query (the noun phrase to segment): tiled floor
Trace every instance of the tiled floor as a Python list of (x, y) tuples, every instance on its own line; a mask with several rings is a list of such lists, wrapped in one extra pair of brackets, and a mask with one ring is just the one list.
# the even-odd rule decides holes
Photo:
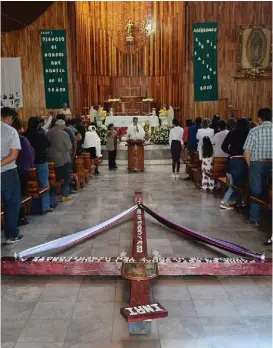
[[(129, 336), (126, 322), (119, 313), (120, 307), (128, 304), (128, 282), (120, 279), (95, 279), (76, 277), (21, 277), (15, 278), (5, 277), (2, 281), (2, 348), (175, 348), (271, 348), (271, 329), (272, 325), (271, 306), (271, 296), (272, 286), (270, 277), (183, 277), (172, 279), (157, 279), (153, 281), (152, 292), (154, 300), (160, 302), (169, 312), (170, 317), (152, 322), (152, 332), (150, 336)], [(109, 172), (105, 167), (101, 169), (102, 175), (93, 179), (91, 184), (75, 196), (72, 202), (60, 203), (54, 212), (45, 216), (30, 217), (31, 224), (21, 229), (25, 237), (23, 242), (12, 247), (2, 246), (2, 255), (12, 255), (17, 251), (87, 228), (115, 215), (132, 205), (135, 189), (143, 189), (145, 202), (150, 207), (177, 222), (209, 235), (232, 241), (256, 251), (264, 251), (263, 242), (268, 238), (268, 230), (259, 230), (244, 225), (243, 221), (244, 217), (232, 211), (219, 211), (219, 199), (210, 194), (199, 192), (191, 183), (180, 180), (172, 181), (169, 175), (169, 167), (150, 166), (144, 174), (127, 174), (125, 168), (121, 168), (116, 172)], [(216, 250), (177, 236), (147, 216), (148, 249), (158, 249), (163, 256), (207, 256), (224, 255)], [(63, 255), (93, 256), (116, 256), (124, 249), (130, 251), (132, 240), (132, 219), (128, 219), (116, 227), (72, 249), (62, 252)], [(266, 252), (268, 257), (271, 253), (271, 248), (267, 247)]]

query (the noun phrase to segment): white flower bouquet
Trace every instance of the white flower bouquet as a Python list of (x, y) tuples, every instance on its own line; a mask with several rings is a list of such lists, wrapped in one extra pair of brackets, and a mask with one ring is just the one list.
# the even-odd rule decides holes
[(108, 126), (102, 125), (96, 129), (97, 133), (101, 140), (101, 145), (106, 145), (107, 141), (107, 127)]
[(155, 129), (151, 136), (150, 141), (152, 144), (161, 145), (167, 145), (169, 142), (169, 133), (171, 128), (169, 127), (162, 126), (162, 127)]

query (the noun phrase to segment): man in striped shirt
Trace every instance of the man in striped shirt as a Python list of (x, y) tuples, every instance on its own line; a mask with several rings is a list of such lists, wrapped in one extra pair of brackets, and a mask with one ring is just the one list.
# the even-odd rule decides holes
[[(272, 167), (272, 110), (268, 108), (263, 108), (258, 111), (258, 121), (259, 125), (251, 130), (250, 131), (244, 145), (244, 156), (249, 167), (249, 181), (251, 194), (254, 196), (260, 196), (265, 193), (264, 189), (268, 188), (269, 180), (271, 183)], [(254, 202), (250, 202), (250, 216), (247, 222), (249, 224), (258, 227), (260, 222), (261, 206)]]

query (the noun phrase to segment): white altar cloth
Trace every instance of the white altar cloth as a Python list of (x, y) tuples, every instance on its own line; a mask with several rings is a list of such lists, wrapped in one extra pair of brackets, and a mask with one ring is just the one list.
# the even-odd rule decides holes
[(105, 121), (105, 125), (109, 125), (109, 124), (113, 123), (115, 127), (129, 127), (133, 122), (133, 118), (136, 117), (138, 118), (139, 124), (143, 125), (142, 124), (146, 121), (149, 121), (151, 127), (159, 127), (159, 120), (157, 116), (120, 116), (116, 115), (118, 116), (107, 116)]

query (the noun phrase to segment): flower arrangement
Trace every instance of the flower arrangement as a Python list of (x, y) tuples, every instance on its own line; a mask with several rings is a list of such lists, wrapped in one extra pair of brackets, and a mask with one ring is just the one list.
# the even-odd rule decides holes
[(106, 110), (105, 111), (103, 107), (102, 107), (99, 113), (99, 115), (101, 118), (105, 118), (107, 113)]
[(112, 98), (107, 100), (109, 101), (107, 102), (119, 102), (122, 100), (119, 98)]
[(250, 68), (252, 69), (247, 69), (242, 71), (243, 76), (248, 77), (251, 79), (254, 79), (258, 77), (263, 77), (265, 72), (266, 71), (256, 68)]
[(168, 116), (168, 112), (166, 108), (165, 107), (159, 111), (159, 116), (162, 117), (167, 117)]
[(153, 144), (162, 145), (167, 145), (169, 142), (169, 133), (171, 128), (169, 127), (164, 126), (156, 129), (155, 129), (150, 138), (150, 142)]
[(101, 140), (101, 145), (106, 145), (107, 141), (107, 127), (104, 125), (102, 125), (97, 128), (97, 133)]
[(141, 100), (143, 101), (141, 102), (152, 102), (155, 100), (152, 98), (145, 98)]

